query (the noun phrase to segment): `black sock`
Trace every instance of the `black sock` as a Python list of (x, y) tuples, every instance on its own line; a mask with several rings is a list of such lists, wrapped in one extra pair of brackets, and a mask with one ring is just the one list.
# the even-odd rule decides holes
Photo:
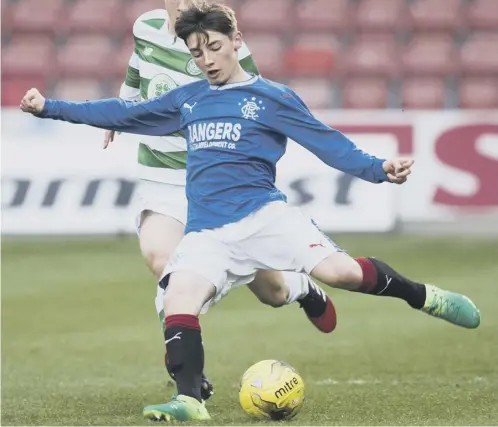
[(356, 258), (363, 272), (363, 282), (361, 286), (357, 291), (358, 292), (382, 296), (386, 296), (398, 298), (405, 300), (411, 307), (418, 309), (422, 308), (425, 302), (426, 294), (426, 290), (424, 285), (410, 280), (400, 274), (383, 262), (374, 258)]
[(204, 352), (198, 318), (192, 315), (173, 315), (166, 317), (165, 322), (166, 327), (164, 335), (166, 346), (166, 366), (168, 371), (177, 384), (178, 394), (189, 396), (202, 401), (201, 395), (202, 375), (204, 364)]

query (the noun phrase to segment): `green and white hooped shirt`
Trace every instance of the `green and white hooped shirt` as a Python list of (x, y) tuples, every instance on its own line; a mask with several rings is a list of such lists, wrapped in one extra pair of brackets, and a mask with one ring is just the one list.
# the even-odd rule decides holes
[[(201, 71), (195, 63), (185, 43), (180, 39), (170, 34), (168, 30), (169, 22), (167, 12), (161, 8), (146, 13), (140, 16), (134, 24), (133, 31), (135, 46), (134, 51), (130, 59), (126, 78), (121, 88), (120, 97), (127, 100), (144, 100), (159, 96), (177, 87), (205, 78)], [(185, 185), (186, 175), (186, 142), (181, 132), (172, 135), (163, 137), (155, 137), (141, 136), (138, 151), (139, 177), (142, 179), (179, 185)], [(260, 74), (245, 43), (239, 51), (239, 60), (245, 70), (255, 74)]]

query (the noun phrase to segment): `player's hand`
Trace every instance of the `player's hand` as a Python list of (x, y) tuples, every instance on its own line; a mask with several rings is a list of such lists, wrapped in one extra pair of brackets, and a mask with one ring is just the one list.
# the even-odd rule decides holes
[(390, 182), (397, 184), (403, 184), (411, 173), (411, 168), (414, 163), (414, 159), (400, 158), (395, 159), (387, 160), (383, 163), (383, 168), (387, 175)]
[[(108, 130), (105, 132), (104, 139), (103, 149), (106, 149), (111, 142), (113, 142), (116, 134), (116, 131), (112, 130)], [(121, 134), (119, 133), (121, 132), (117, 132), (117, 135)]]
[(22, 111), (34, 114), (40, 114), (44, 108), (45, 102), (45, 98), (41, 94), (36, 88), (31, 88), (33, 89), (28, 90), (26, 94), (21, 101), (20, 107)]

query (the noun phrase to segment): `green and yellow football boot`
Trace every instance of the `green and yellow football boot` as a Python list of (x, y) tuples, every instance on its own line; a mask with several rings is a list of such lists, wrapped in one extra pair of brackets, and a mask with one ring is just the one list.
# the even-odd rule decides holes
[(426, 285), (426, 298), (425, 303), (421, 310), (430, 315), (447, 321), (451, 323), (465, 328), (474, 329), (478, 327), (480, 323), (480, 312), (476, 305), (466, 296), (456, 293), (444, 290), (432, 285)]
[(143, 411), (144, 417), (152, 421), (164, 421), (168, 422), (175, 421), (197, 421), (210, 420), (211, 418), (205, 407), (205, 405), (194, 398), (183, 395), (179, 395), (172, 398), (169, 402), (162, 404), (146, 406)]

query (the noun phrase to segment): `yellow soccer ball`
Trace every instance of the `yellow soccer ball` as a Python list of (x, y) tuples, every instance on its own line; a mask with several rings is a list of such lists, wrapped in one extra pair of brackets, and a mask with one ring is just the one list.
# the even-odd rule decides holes
[(239, 393), (239, 401), (244, 411), (253, 418), (259, 419), (286, 420), (294, 417), (302, 408), (305, 398), (304, 394), (305, 388), (302, 378), (294, 368), (284, 362), (275, 360), (263, 360), (250, 367), (242, 376)]

